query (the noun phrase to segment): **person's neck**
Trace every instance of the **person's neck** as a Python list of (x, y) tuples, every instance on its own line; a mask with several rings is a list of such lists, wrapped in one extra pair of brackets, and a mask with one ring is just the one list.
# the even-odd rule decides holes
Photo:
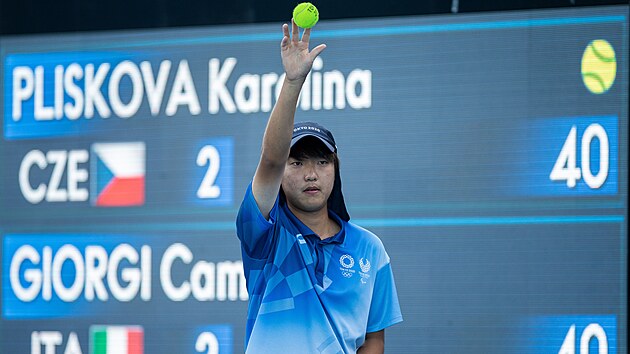
[(322, 239), (325, 239), (333, 236), (338, 233), (340, 229), (340, 225), (335, 221), (329, 217), (327, 207), (325, 207), (317, 211), (311, 212), (305, 212), (295, 208), (288, 204), (288, 206), (292, 213), (303, 223), (308, 227)]

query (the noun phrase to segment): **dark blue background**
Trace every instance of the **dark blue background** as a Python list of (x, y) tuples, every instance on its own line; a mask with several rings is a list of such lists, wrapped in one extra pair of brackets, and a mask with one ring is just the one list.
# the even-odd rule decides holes
[[(390, 254), (405, 322), (387, 330), (387, 352), (496, 353), (529, 350), (526, 323), (531, 316), (590, 316), (615, 320), (617, 352), (627, 349), (627, 200), (628, 60), (627, 6), (559, 11), (546, 11), (354, 21), (322, 21), (313, 31), (312, 44), (327, 43), (321, 73), (338, 69), (346, 78), (355, 69), (372, 71), (372, 106), (366, 109), (298, 110), (297, 121), (315, 120), (332, 130), (338, 143), (345, 198), (354, 221), (380, 235)], [(281, 73), (279, 54), (280, 24), (255, 26), (207, 28), (153, 32), (79, 34), (48, 37), (2, 38), (2, 66), (10, 54), (92, 51), (150, 52), (154, 60), (188, 60), (203, 110), (197, 117), (180, 110), (176, 116), (150, 116), (146, 101), (137, 116), (88, 122), (93, 128), (78, 136), (7, 140), (5, 130), (0, 145), (0, 234), (5, 235), (67, 233), (128, 235), (131, 242), (147, 238), (152, 246), (184, 241), (199, 257), (214, 262), (241, 257), (233, 226), (237, 208), (258, 162), (261, 139), (269, 112), (208, 114), (208, 60), (234, 57), (239, 60), (227, 85), (231, 90), (240, 74)], [(147, 149), (146, 204), (138, 208), (95, 208), (84, 202), (28, 204), (18, 188), (17, 173), (24, 154), (33, 149), (89, 149), (90, 143), (144, 140)], [(87, 337), (90, 324), (124, 324), (144, 326), (146, 353), (186, 352), (199, 326), (232, 325), (234, 353), (242, 351), (247, 302), (173, 302), (155, 293), (151, 303), (112, 304), (107, 316), (96, 313), (69, 321), (52, 319), (2, 319), (2, 352), (29, 353), (32, 330), (76, 331), (84, 353), (88, 350)], [(561, 144), (536, 155), (552, 124), (562, 117), (602, 117), (611, 141), (611, 171), (617, 171), (602, 190), (572, 194), (556, 184), (550, 192), (528, 176), (548, 176), (568, 131), (562, 130), (551, 138)], [(201, 177), (195, 162), (200, 143), (226, 137), (233, 141), (232, 177), (221, 186), (234, 191), (228, 203), (205, 204), (188, 197)], [(618, 72), (613, 87), (603, 95), (592, 95), (581, 82), (580, 63), (584, 49), (594, 39), (605, 39), (615, 48)], [(555, 336), (568, 330), (564, 322), (556, 328), (541, 327), (535, 336)]]

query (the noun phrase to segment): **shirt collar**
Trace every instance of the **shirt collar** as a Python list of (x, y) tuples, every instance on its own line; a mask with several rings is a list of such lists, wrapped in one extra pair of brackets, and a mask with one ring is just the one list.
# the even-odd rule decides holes
[(342, 244), (345, 239), (345, 222), (335, 213), (329, 209), (328, 213), (331, 218), (340, 225), (340, 229), (338, 233), (333, 236), (327, 238), (322, 240), (307, 226), (297, 217), (292, 213), (288, 206), (286, 202), (284, 203), (280, 203), (280, 205), (286, 215), (295, 228), (297, 232), (301, 234), (305, 237), (310, 236), (316, 237), (322, 243), (331, 243)]

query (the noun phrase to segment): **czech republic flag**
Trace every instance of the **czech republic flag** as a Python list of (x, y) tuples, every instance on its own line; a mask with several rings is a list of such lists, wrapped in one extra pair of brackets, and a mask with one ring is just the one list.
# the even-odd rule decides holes
[(145, 200), (145, 142), (127, 142), (125, 143), (96, 143), (92, 145), (91, 172), (91, 201), (93, 205), (106, 207), (137, 206), (143, 205)]

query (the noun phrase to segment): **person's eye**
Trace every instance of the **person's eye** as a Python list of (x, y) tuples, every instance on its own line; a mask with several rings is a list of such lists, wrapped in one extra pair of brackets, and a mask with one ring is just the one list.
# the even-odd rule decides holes
[(325, 160), (322, 160), (320, 161), (319, 162), (320, 165), (325, 165), (329, 164), (329, 161)]
[(301, 166), (302, 164), (302, 162), (300, 161), (294, 161), (290, 163), (293, 166)]

